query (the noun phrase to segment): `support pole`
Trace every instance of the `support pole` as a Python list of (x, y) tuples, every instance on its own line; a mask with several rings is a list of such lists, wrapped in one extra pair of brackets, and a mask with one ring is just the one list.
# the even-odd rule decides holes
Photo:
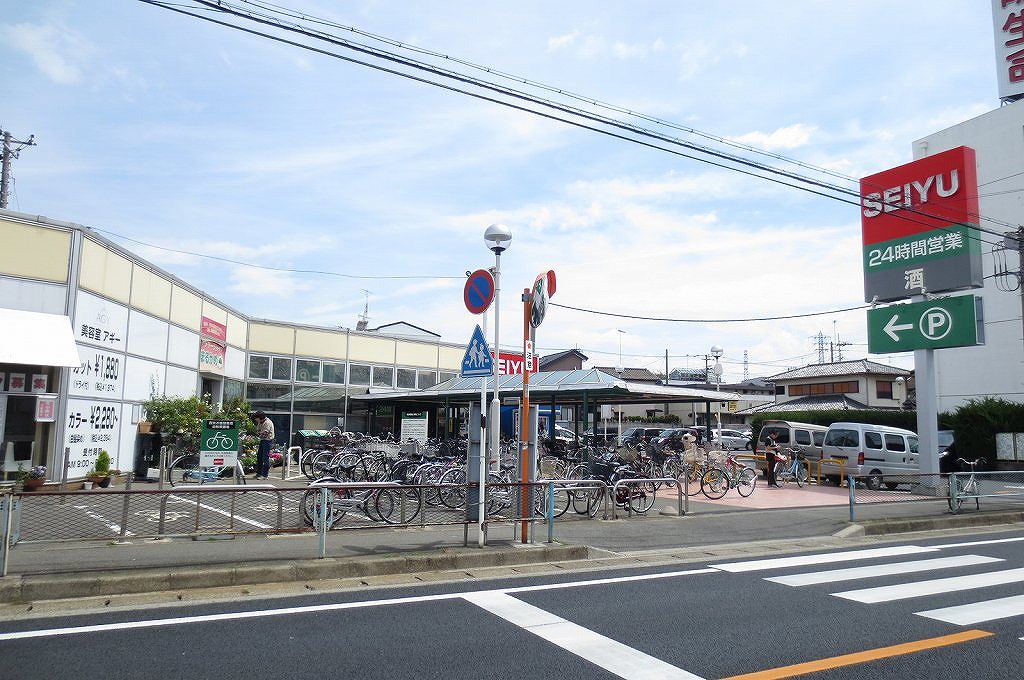
[(519, 461), (520, 465), (520, 495), (521, 541), (524, 545), (530, 542), (529, 530), (530, 524), (528, 518), (532, 516), (529, 506), (530, 494), (526, 485), (530, 479), (529, 466), (530, 462), (529, 447), (530, 433), (529, 368), (526, 364), (533, 352), (527, 352), (527, 343), (531, 343), (531, 332), (532, 297), (530, 289), (524, 289), (522, 298), (524, 315), (523, 320), (523, 353), (524, 357), (522, 401), (520, 407), (521, 426), (520, 431), (521, 436)]

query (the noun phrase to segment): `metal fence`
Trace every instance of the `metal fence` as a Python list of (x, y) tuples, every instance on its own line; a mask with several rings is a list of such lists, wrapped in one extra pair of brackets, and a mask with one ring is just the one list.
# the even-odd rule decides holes
[(986, 499), (986, 504), (999, 506), (1009, 504), (1016, 504), (1024, 502), (1024, 471), (1007, 471), (1005, 472), (960, 472), (951, 474), (949, 478), (949, 504), (952, 512), (957, 513), (962, 509), (970, 508), (981, 509), (982, 499)]
[(856, 521), (856, 505), (867, 506), (894, 503), (941, 502), (940, 511), (957, 513), (964, 509), (991, 509), (996, 510), (1024, 502), (1024, 471), (1003, 472), (960, 472), (949, 474), (906, 474), (854, 476), (848, 475), (846, 479), (849, 491), (850, 521)]

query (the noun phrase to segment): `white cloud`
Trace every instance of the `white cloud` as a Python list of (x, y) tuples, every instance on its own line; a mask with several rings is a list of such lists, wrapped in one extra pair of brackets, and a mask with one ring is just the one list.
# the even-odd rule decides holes
[(574, 31), (563, 35), (550, 37), (547, 42), (547, 47), (549, 52), (557, 51), (568, 47), (573, 44), (580, 35), (580, 31)]
[(21, 23), (0, 25), (0, 36), (10, 46), (28, 55), (39, 70), (56, 83), (67, 85), (76, 84), (81, 81), (81, 65), (85, 56), (91, 51), (89, 44), (80, 34), (66, 27), (49, 24), (43, 25)]
[[(232, 266), (230, 277), (231, 283), (228, 290), (243, 294), (248, 297), (266, 297), (289, 298), (312, 289), (316, 285), (313, 281), (300, 278), (296, 275), (289, 272), (277, 272), (243, 266)], [(302, 314), (301, 308), (294, 311), (298, 314)]]
[(817, 130), (816, 126), (800, 123), (780, 128), (770, 132), (753, 131), (736, 137), (731, 137), (733, 141), (754, 146), (769, 151), (792, 149), (807, 145), (810, 141), (812, 136)]

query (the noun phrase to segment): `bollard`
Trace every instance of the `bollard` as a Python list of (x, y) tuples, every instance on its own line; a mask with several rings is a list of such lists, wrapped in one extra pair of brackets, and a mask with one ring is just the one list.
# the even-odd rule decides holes
[(282, 531), (283, 527), (283, 493), (281, 490), (277, 490), (277, 504), (276, 527), (278, 531)]
[(3, 509), (2, 525), (3, 529), (2, 538), (2, 546), (0, 546), (0, 577), (6, 577), (8, 573), (8, 567), (12, 528), (13, 508), (13, 494), (9, 492), (0, 495), (0, 503), (2, 503)]
[(166, 465), (167, 445), (160, 446), (158, 457), (158, 489), (162, 491), (164, 489), (164, 485), (166, 474)]
[(849, 491), (849, 511), (850, 521), (854, 522), (856, 517), (855, 510), (855, 480), (852, 474), (847, 476)]
[(169, 496), (165, 494), (161, 497), (158, 524), (158, 535), (163, 535), (165, 528), (166, 505)]
[(684, 507), (684, 502), (683, 485), (679, 483), (679, 479), (676, 480), (677, 500), (677, 516), (685, 516), (686, 510)]
[(120, 535), (119, 542), (124, 542), (126, 537), (129, 514), (130, 493), (134, 474), (133, 472), (129, 472), (126, 478), (125, 491), (123, 497), (122, 519), (120, 529)]
[(546, 517), (547, 521), (547, 543), (553, 543), (554, 510), (554, 483), (549, 480), (547, 492), (548, 500)]
[(63, 459), (63, 468), (59, 490), (62, 494), (64, 492), (67, 481), (70, 462), (70, 447), (65, 447)]
[(684, 492), (684, 509), (685, 513), (689, 513), (689, 480), (690, 476), (688, 472), (684, 474), (683, 486)]
[(327, 520), (329, 511), (327, 506), (329, 502), (328, 488), (321, 488), (320, 493), (318, 534), (319, 552), (319, 556), (321, 559), (326, 557), (326, 544)]

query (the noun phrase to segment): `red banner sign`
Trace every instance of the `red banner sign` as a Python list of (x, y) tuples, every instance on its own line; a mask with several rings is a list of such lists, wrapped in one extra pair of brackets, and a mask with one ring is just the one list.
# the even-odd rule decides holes
[(201, 319), (201, 335), (221, 342), (226, 342), (227, 338), (227, 326), (204, 316)]

